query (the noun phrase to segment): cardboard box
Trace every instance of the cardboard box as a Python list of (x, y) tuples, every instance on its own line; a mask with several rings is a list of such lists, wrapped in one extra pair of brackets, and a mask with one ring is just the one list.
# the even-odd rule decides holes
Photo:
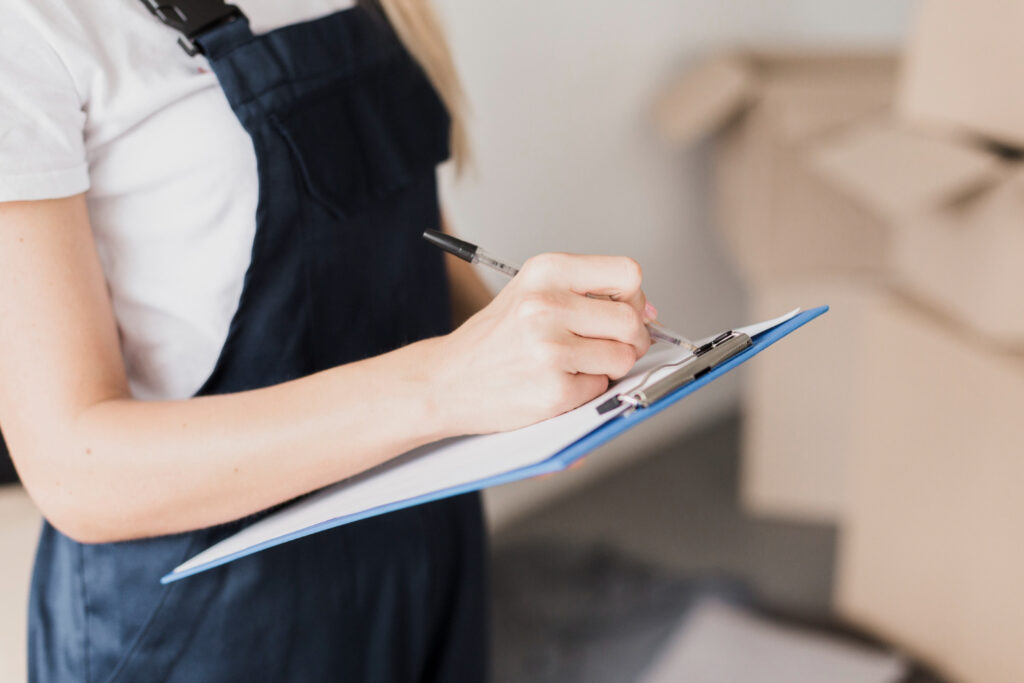
[(907, 46), (898, 110), (909, 121), (979, 135), (1012, 147), (1024, 148), (1024, 41), (1020, 37), (1024, 24), (1024, 3), (1014, 0), (925, 0), (920, 3)]
[(867, 308), (878, 305), (887, 295), (881, 287), (857, 280), (818, 277), (768, 283), (752, 291), (752, 319), (765, 319), (796, 304), (826, 302), (832, 307), (828, 315), (763, 356), (749, 368), (743, 393), (742, 460), (740, 489), (742, 506), (756, 514), (812, 522), (841, 522), (845, 501), (846, 471), (854, 439), (851, 399), (859, 393), (857, 385), (863, 364), (869, 362), (869, 353), (862, 343), (860, 331)]
[(668, 89), (656, 107), (655, 119), (665, 138), (677, 144), (689, 144), (718, 132), (714, 166), (714, 193), (719, 226), (745, 277), (755, 283), (781, 276), (830, 273), (880, 274), (883, 270), (887, 236), (883, 223), (824, 182), (806, 161), (808, 151), (856, 121), (889, 110), (893, 94), (896, 61), (893, 54), (751, 51), (718, 57), (688, 72)]
[(886, 305), (869, 308), (862, 334), (872, 362), (861, 364), (854, 413), (855, 454), (848, 462), (850, 477), (838, 565), (837, 603), (843, 614), (933, 663), (956, 681), (1006, 683), (1024, 681), (1024, 591), (1020, 588), (1024, 569), (1024, 496), (1020, 493), (1024, 475), (1024, 356), (984, 350), (953, 326), (893, 297)]
[(815, 150), (812, 163), (821, 175), (892, 227), (890, 262), (894, 282), (936, 310), (963, 323), (996, 344), (1015, 349), (1024, 349), (1024, 216), (1024, 163), (1007, 161), (975, 143), (953, 137), (925, 134), (885, 120), (854, 126)]

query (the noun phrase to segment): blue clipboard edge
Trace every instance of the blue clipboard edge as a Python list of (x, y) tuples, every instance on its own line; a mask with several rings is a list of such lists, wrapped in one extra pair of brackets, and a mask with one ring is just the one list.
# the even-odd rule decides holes
[(488, 478), (366, 510), (362, 512), (333, 519), (267, 541), (182, 572), (171, 572), (161, 578), (160, 583), (166, 585), (279, 545), (349, 523), (429, 502), (562, 470), (617, 435), (654, 416), (745, 362), (784, 337), (828, 311), (829, 306), (821, 306), (803, 312), (791, 319), (755, 337), (753, 346), (718, 366), (696, 380), (687, 384), (650, 407), (615, 417), (569, 446), (544, 461)]

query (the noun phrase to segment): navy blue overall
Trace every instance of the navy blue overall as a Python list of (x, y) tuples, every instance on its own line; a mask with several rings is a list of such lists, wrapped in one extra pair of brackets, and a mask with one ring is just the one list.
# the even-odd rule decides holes
[[(254, 143), (260, 187), (255, 240), (241, 298), (219, 361), (199, 394), (218, 394), (264, 387), (385, 352), (450, 329), (448, 287), (441, 255), (420, 238), (424, 229), (440, 227), (435, 168), (448, 155), (448, 114), (432, 87), (381, 16), (359, 7), (255, 37), (244, 18), (221, 26), (198, 38), (230, 103)], [(83, 546), (44, 523), (32, 584), (29, 655), (33, 682), (174, 681), (193, 683), (228, 681), (477, 681), (486, 679), (485, 549), (479, 498), (463, 496), (382, 516), (301, 539), (165, 587), (158, 582), (163, 573), (252, 520), (136, 542)], [(345, 458), (345, 442), (336, 443), (338, 458)]]

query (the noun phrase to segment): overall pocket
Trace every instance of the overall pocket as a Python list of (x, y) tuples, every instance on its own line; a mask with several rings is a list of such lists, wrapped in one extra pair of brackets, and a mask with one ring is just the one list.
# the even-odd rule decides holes
[(302, 176), (303, 183), (310, 196), (337, 218), (350, 216), (378, 203), (405, 187), (423, 172), (431, 171), (449, 156), (449, 116), (437, 94), (419, 67), (403, 53), (345, 79), (320, 87), (301, 98), (289, 109), (271, 116), (271, 124), (286, 143)]

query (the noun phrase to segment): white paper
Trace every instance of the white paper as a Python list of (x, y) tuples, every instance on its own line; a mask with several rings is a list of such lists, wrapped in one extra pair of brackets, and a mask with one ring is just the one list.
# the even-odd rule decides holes
[[(653, 373), (648, 381), (655, 381), (671, 373), (691, 352), (675, 347), (655, 347), (639, 361), (631, 373), (602, 395), (575, 410), (528, 427), (504, 433), (448, 439), (413, 450), (369, 471), (324, 489), (275, 512), (197, 555), (174, 570), (177, 574), (328, 521), (394, 503), (469, 484), (543, 462), (621, 413), (623, 408), (599, 415), (596, 407), (659, 365), (672, 364)], [(782, 317), (735, 330), (753, 336), (789, 320), (798, 313), (798, 309)], [(709, 341), (718, 335), (712, 335), (698, 343)]]
[(682, 681), (698, 681), (702, 683), (789, 683), (801, 681), (828, 681), (832, 683), (894, 683), (904, 679), (907, 664), (898, 656), (811, 631), (782, 625), (713, 599), (709, 599), (698, 604), (676, 632), (661, 649), (645, 676), (640, 679), (644, 683), (676, 683)]

